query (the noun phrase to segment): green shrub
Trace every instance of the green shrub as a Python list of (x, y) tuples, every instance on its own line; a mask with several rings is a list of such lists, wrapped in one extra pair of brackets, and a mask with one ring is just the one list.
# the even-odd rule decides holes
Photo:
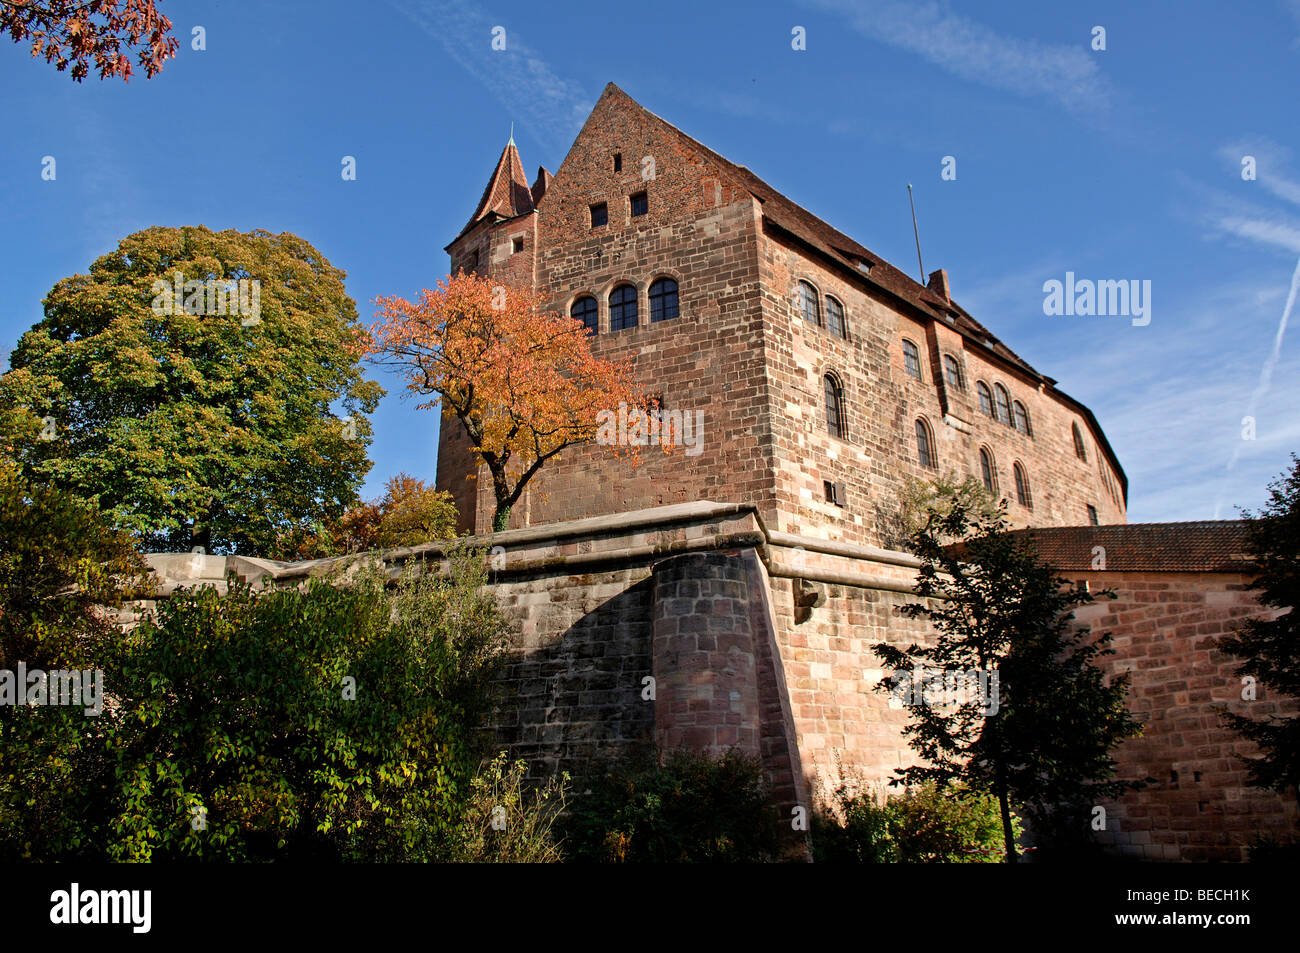
[(731, 752), (717, 760), (676, 751), (659, 766), (651, 757), (634, 757), (614, 763), (589, 781), (590, 791), (575, 799), (565, 824), (568, 859), (599, 862), (754, 862), (774, 859), (780, 849), (778, 816), (769, 799), (758, 760)]
[(561, 845), (555, 825), (566, 804), (569, 776), (564, 773), (532, 788), (525, 779), (528, 764), (520, 759), (510, 764), (504, 751), (485, 764), (471, 782), (471, 792), (461, 818), (442, 853), (442, 860), (464, 863), (548, 863), (562, 861)]
[[(491, 704), (490, 688), (504, 642), (505, 623), (491, 595), (481, 588), (485, 573), (481, 554), (455, 556), (449, 578), (409, 568), (391, 593), (378, 571), (362, 571), (351, 582), (313, 580), (306, 589), (255, 593), (231, 577), (228, 595), (209, 587), (178, 591), (158, 605), (157, 615), (99, 652), (108, 707), (99, 717), (85, 719), (77, 709), (43, 707), (3, 711), (0, 771), (0, 849), (6, 857), (53, 859), (74, 856), (119, 861), (196, 859), (221, 861), (322, 860), (384, 861), (436, 859), (462, 818), (481, 755), (480, 727)], [(34, 745), (19, 764), (14, 742)]]
[[(837, 812), (824, 804), (813, 816), (813, 855), (817, 862), (918, 863), (966, 863), (1001, 862), (1005, 856), (998, 804), (993, 798), (974, 796), (953, 787), (944, 792), (930, 785), (914, 788), (901, 795), (889, 795), (882, 805), (874, 795), (853, 794), (843, 784), (831, 794)], [(1015, 829), (1019, 835), (1019, 823), (1013, 818)]]

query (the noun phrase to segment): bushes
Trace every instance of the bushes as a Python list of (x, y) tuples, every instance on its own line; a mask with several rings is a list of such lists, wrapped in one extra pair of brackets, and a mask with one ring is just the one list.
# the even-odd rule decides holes
[(566, 804), (569, 776), (565, 773), (533, 788), (525, 780), (527, 765), (523, 760), (507, 763), (507, 754), (503, 751), (484, 766), (470, 784), (471, 792), (460, 821), (449, 838), (442, 854), (443, 860), (466, 863), (536, 863), (557, 862), (563, 859), (559, 837), (554, 825)]
[(962, 863), (1001, 862), (1004, 858), (1001, 823), (996, 800), (962, 793), (958, 788), (940, 792), (932, 785), (915, 788), (902, 795), (889, 795), (882, 806), (873, 795), (852, 794), (842, 785), (831, 795), (837, 812), (823, 807), (813, 816), (813, 858), (820, 862), (916, 863), (925, 862)]
[(779, 819), (768, 798), (757, 760), (730, 753), (718, 760), (675, 752), (660, 767), (648, 756), (614, 763), (605, 774), (592, 779), (590, 792), (576, 799), (565, 825), (569, 859), (602, 862), (753, 862), (773, 859), (780, 848)]
[(158, 614), (90, 660), (103, 669), (108, 706), (100, 717), (85, 718), (78, 708), (8, 708), (0, 714), (0, 853), (9, 858), (57, 859), (74, 856), (121, 861), (196, 859), (225, 861), (437, 859), (459, 824), (479, 760), (478, 727), (484, 722), (506, 626), (491, 596), (479, 588), (484, 574), (482, 559), (464, 555), (453, 559), (451, 578), (418, 574), (412, 565), (391, 595), (378, 572), (364, 572), (348, 584), (314, 580), (307, 589), (255, 593), (233, 581), (226, 596), (211, 588), (178, 591), (159, 605)]

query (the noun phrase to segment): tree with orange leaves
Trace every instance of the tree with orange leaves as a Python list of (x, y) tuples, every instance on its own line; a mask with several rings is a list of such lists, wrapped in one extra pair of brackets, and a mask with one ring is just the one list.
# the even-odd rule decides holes
[(170, 34), (172, 22), (156, 10), (153, 0), (41, 0), (0, 0), (0, 33), (8, 33), (16, 43), (31, 39), (33, 57), (42, 56), (62, 72), (71, 63), (73, 80), (79, 82), (89, 73), (92, 59), (103, 80), (118, 75), (127, 82), (133, 71), (129, 58), (121, 49), (139, 46), (138, 59), (150, 79), (157, 74), (166, 58), (174, 58), (178, 44)]
[[(540, 299), (529, 289), (508, 287), (488, 278), (460, 273), (439, 282), (436, 290), (425, 289), (414, 303), (399, 297), (376, 298), (378, 320), (372, 327), (371, 351), (380, 362), (405, 367), (408, 390), (434, 399), (418, 405), (421, 409), (442, 406), (445, 421), (456, 418), (469, 438), (473, 451), (489, 471), (495, 496), (494, 531), (506, 530), (512, 506), (543, 465), (566, 448), (596, 440), (598, 413), (623, 404), (642, 406), (646, 401), (633, 389), (629, 365), (597, 358), (591, 351), (589, 334), (580, 321), (542, 309)], [(636, 462), (638, 447), (614, 447)]]

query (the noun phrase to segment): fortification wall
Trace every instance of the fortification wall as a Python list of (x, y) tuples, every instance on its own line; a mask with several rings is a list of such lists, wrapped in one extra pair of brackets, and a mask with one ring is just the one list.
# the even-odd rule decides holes
[[(697, 502), (472, 537), (465, 542), (492, 551), (490, 584), (512, 627), (510, 651), (493, 730), (498, 742), (529, 762), (535, 778), (563, 769), (580, 774), (593, 760), (651, 743), (717, 754), (733, 748), (760, 758), (782, 813), (812, 802), (842, 778), (879, 790), (914, 757), (903, 733), (908, 713), (876, 687), (884, 675), (874, 644), (924, 642), (933, 636), (926, 623), (904, 617), (918, 563), (907, 554), (777, 532), (750, 505)], [(1123, 856), (1167, 860), (1240, 860), (1254, 833), (1295, 829), (1295, 800), (1248, 787), (1240, 756), (1251, 748), (1217, 721), (1216, 704), (1257, 716), (1285, 710), (1260, 686), (1262, 702), (1244, 703), (1230, 662), (1210, 644), (1244, 616), (1259, 611), (1243, 573), (1070, 572), (1095, 587), (1114, 586), (1120, 599), (1083, 609), (1079, 622), (1115, 634), (1111, 670), (1133, 672), (1132, 709), (1146, 725), (1146, 735), (1118, 747), (1122, 777), (1156, 776), (1157, 784), (1109, 804), (1101, 841)], [(287, 564), (237, 557), (150, 556), (160, 575), (159, 598), (184, 585), (219, 584), (229, 570), (248, 582), (292, 586), (336, 566), (334, 560)], [(443, 559), (448, 543), (378, 553), (395, 577), (405, 559)]]

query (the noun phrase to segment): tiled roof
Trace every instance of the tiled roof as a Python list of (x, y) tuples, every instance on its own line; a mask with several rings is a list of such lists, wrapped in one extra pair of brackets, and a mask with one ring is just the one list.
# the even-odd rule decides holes
[(506, 219), (533, 211), (535, 203), (516, 147), (512, 138), (503, 151), (477, 207), (466, 226), (460, 231), (461, 236), (486, 216), (493, 214)]
[[(1055, 381), (1035, 370), (956, 303), (917, 281), (835, 228), (789, 199), (745, 167), (732, 162), (639, 104), (611, 82), (603, 94), (620, 96), (628, 104), (659, 123), (691, 148), (700, 152), (760, 202), (765, 220), (771, 225), (811, 247), (838, 265), (859, 282), (878, 288), (908, 304), (930, 318), (948, 323), (970, 342), (1045, 385), (1045, 389), (1080, 412), (1088, 422), (1100, 445), (1115, 468), (1127, 498), (1127, 477), (1099, 425), (1089, 409), (1054, 387)], [(863, 272), (858, 263), (869, 265), (868, 273)]]
[(1104, 548), (1105, 571), (1240, 572), (1248, 568), (1247, 522), (1238, 520), (1224, 520), (1067, 527), (1035, 528), (1016, 532), (1030, 537), (1042, 559), (1060, 571), (1092, 571), (1095, 546)]

